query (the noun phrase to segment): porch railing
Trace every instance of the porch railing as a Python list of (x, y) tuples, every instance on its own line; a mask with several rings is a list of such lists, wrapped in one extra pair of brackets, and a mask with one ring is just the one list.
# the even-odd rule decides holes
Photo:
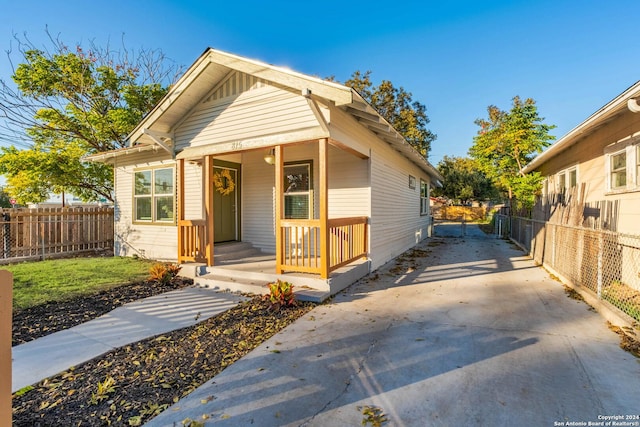
[[(282, 261), (277, 270), (304, 272), (322, 274), (320, 242), (321, 222), (317, 219), (310, 220), (282, 220), (280, 224)], [(334, 218), (328, 221), (329, 233), (329, 267), (327, 271), (331, 272), (360, 258), (367, 254), (367, 217)]]
[[(303, 220), (287, 220), (280, 221), (281, 244), (280, 250), (282, 255), (280, 265), (276, 266), (277, 270), (322, 274), (322, 264), (320, 243), (321, 223), (319, 219)], [(329, 265), (328, 269), (329, 273), (367, 255), (367, 225), (368, 217), (359, 217), (328, 219), (329, 235)], [(206, 262), (206, 220), (180, 220), (178, 224), (179, 240), (179, 262)]]
[(179, 263), (191, 261), (192, 262), (204, 262), (206, 259), (205, 253), (206, 247), (206, 224), (205, 220), (180, 220), (178, 223), (178, 232), (180, 237), (178, 247), (178, 261)]

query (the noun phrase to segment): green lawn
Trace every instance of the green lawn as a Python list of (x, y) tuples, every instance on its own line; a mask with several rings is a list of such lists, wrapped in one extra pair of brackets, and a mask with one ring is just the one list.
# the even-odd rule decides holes
[(7, 265), (0, 268), (12, 272), (14, 277), (13, 294), (13, 309), (25, 308), (49, 301), (57, 301), (66, 299), (79, 295), (88, 294), (119, 285), (146, 279), (149, 275), (149, 269), (156, 261), (145, 260), (123, 257), (97, 257), (93, 258), (81, 258), (50, 260)]

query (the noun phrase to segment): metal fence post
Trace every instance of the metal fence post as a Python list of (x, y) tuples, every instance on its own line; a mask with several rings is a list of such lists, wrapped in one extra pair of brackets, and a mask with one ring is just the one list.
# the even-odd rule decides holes
[(0, 425), (7, 426), (12, 425), (12, 357), (11, 343), (12, 341), (12, 305), (13, 283), (13, 274), (6, 270), (0, 270)]
[(602, 299), (603, 274), (604, 245), (604, 234), (601, 230), (598, 234), (598, 244), (597, 267), (597, 293), (598, 299)]

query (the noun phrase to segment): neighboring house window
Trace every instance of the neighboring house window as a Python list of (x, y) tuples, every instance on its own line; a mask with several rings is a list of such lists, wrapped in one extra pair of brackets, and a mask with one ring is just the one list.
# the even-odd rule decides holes
[(606, 190), (613, 192), (635, 191), (640, 190), (640, 137), (632, 137), (623, 139), (606, 147), (604, 151), (605, 157), (605, 173), (607, 177), (606, 186)]
[(619, 189), (626, 188), (626, 177), (627, 171), (626, 160), (627, 158), (626, 154), (626, 150), (622, 152), (611, 155), (610, 159), (611, 165), (610, 179), (611, 189), (614, 190)]
[(636, 148), (636, 186), (640, 186), (640, 145), (637, 145)]
[(134, 180), (134, 221), (138, 222), (159, 223), (172, 223), (174, 219), (174, 168), (156, 168), (152, 169), (135, 171)]
[(564, 171), (560, 173), (559, 172), (557, 181), (558, 183), (558, 192), (563, 192), (566, 188), (566, 182), (565, 171)]
[(427, 215), (429, 212), (429, 190), (428, 183), (420, 179), (420, 215)]
[(572, 188), (577, 186), (577, 169), (575, 168), (568, 170), (568, 180), (569, 188)]
[(312, 176), (312, 161), (303, 161), (305, 162), (287, 163), (284, 167), (284, 213), (286, 219), (309, 219), (313, 217), (312, 209), (313, 205)]
[(555, 181), (557, 186), (555, 191), (558, 193), (562, 193), (562, 192), (577, 186), (577, 167), (573, 167), (568, 169), (563, 170), (556, 174), (556, 179)]

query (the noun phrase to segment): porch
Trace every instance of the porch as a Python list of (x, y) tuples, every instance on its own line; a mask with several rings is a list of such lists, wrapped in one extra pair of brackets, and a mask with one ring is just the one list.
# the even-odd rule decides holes
[[(246, 284), (254, 293), (257, 282), (261, 286), (277, 279), (290, 281), (301, 293), (304, 289), (307, 294), (303, 299), (315, 298), (321, 300), (337, 292), (368, 273), (368, 216), (356, 216), (329, 218), (329, 139), (324, 139), (298, 144), (293, 148), (281, 145), (270, 148), (273, 158), (267, 169), (260, 170), (260, 163), (254, 162), (258, 155), (262, 163), (263, 148), (234, 154), (235, 158), (237, 188), (222, 196), (212, 185), (221, 162), (231, 161), (227, 153), (202, 155), (198, 160), (201, 166), (202, 190), (197, 197), (201, 198), (204, 219), (185, 219), (185, 205), (194, 203), (185, 199), (185, 158), (178, 157), (177, 165), (178, 201), (178, 262), (184, 265), (183, 270), (198, 282), (215, 288), (241, 290)], [(295, 194), (303, 194), (303, 208), (295, 207), (294, 214), (309, 212), (308, 218), (292, 217), (289, 191), (287, 187), (293, 171), (299, 172), (300, 161), (293, 167), (290, 162), (301, 157), (310, 158), (307, 172), (298, 183), (303, 182), (304, 191)], [(237, 221), (243, 231), (235, 233), (236, 239), (220, 239), (221, 230), (218, 225), (220, 205), (227, 202), (235, 210), (250, 204), (249, 213), (238, 215)], [(257, 223), (261, 229), (259, 246), (264, 253), (248, 253), (243, 250), (234, 251), (236, 256), (223, 255), (230, 246), (228, 240), (235, 241), (236, 247), (256, 242), (250, 237), (256, 235)], [(351, 156), (351, 162), (363, 161), (360, 176), (366, 177), (367, 164), (364, 156), (353, 156), (339, 148), (332, 147), (334, 157)], [(340, 213), (366, 213), (368, 208), (356, 205), (339, 209)], [(285, 164), (285, 151), (289, 152), (289, 164)], [(364, 192), (365, 185), (359, 185), (355, 191)], [(253, 234), (244, 231), (252, 225)], [(261, 191), (254, 190), (260, 185)], [(273, 193), (272, 198), (265, 195)]]
[(321, 302), (345, 288), (369, 272), (369, 261), (365, 259), (359, 259), (347, 265), (334, 269), (329, 279), (323, 279), (316, 274), (297, 272), (290, 272), (276, 273), (276, 255), (261, 252), (246, 242), (234, 242), (216, 245), (215, 266), (208, 266), (204, 263), (191, 263), (183, 264), (181, 274), (194, 280), (196, 286), (217, 290), (258, 294), (268, 294), (267, 284), (279, 280), (288, 281), (294, 284), (294, 292), (298, 300), (306, 301)]

